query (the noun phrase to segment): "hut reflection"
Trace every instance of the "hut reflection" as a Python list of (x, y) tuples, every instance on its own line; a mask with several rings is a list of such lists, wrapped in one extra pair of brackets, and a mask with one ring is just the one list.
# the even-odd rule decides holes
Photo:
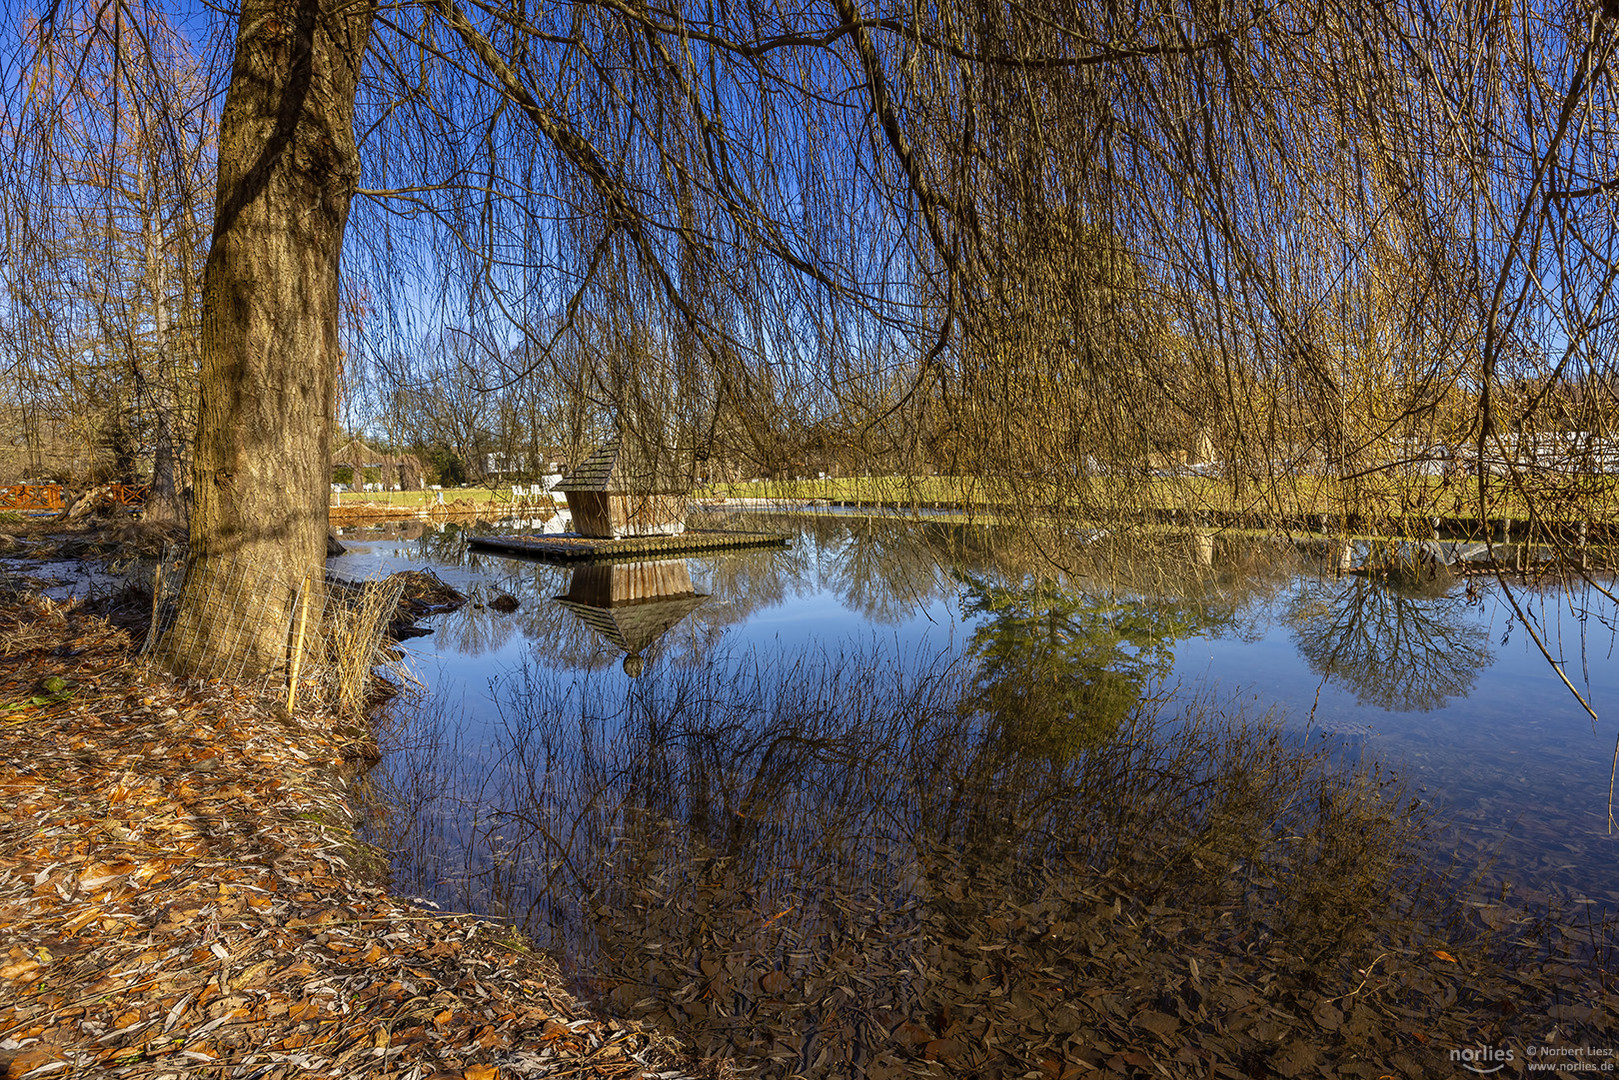
[(634, 679), (644, 670), (643, 654), (656, 641), (709, 598), (695, 590), (686, 560), (675, 559), (645, 562), (583, 564), (574, 570), (567, 593), (554, 598), (610, 645), (625, 652), (623, 671)]

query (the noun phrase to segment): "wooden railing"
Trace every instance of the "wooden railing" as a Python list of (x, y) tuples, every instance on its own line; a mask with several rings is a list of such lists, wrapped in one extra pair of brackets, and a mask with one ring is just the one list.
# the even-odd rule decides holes
[(0, 487), (0, 509), (21, 510), (61, 510), (64, 506), (62, 489), (60, 484), (23, 484)]
[(116, 503), (125, 506), (143, 505), (149, 490), (149, 484), (128, 484), (116, 483), (104, 487)]
[[(63, 487), (59, 484), (23, 484), (0, 487), (0, 510), (47, 511), (64, 509), (65, 503)], [(115, 504), (126, 507), (135, 507), (145, 504), (150, 485), (114, 483), (95, 489), (108, 496)]]

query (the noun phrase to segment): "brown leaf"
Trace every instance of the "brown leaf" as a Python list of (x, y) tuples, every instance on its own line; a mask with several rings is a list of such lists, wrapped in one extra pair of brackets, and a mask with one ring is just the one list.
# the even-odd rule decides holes
[(1334, 1031), (1343, 1023), (1343, 1012), (1330, 1003), (1324, 1001), (1316, 1005), (1312, 1013), (1312, 1017), (1323, 1030)]
[(41, 1066), (63, 1059), (63, 1054), (59, 1047), (47, 1045), (34, 1045), (22, 1051), (12, 1058), (5, 1074), (6, 1080), (14, 1080)]
[(30, 958), (25, 958), (17, 962), (4, 967), (0, 967), (0, 979), (11, 981), (22, 980), (41, 967), (39, 962)]
[(1152, 1066), (1152, 1060), (1144, 1054), (1133, 1051), (1125, 1051), (1115, 1055), (1107, 1061), (1107, 1066), (1111, 1071), (1123, 1073), (1126, 1065), (1149, 1070)]
[(1316, 1065), (1319, 1059), (1319, 1055), (1316, 1049), (1302, 1039), (1291, 1043), (1283, 1050), (1272, 1058), (1272, 1063), (1275, 1069), (1285, 1077), (1294, 1077)]
[(319, 1001), (314, 998), (306, 998), (289, 1007), (288, 1014), (293, 1020), (302, 1021), (316, 1019), (319, 1015)]
[(1180, 1022), (1177, 1018), (1170, 1015), (1152, 1010), (1144, 1010), (1135, 1016), (1133, 1023), (1137, 1026), (1146, 1030), (1160, 1037), (1166, 1037), (1174, 1033), (1180, 1026)]
[(906, 1021), (893, 1031), (893, 1038), (902, 1045), (913, 1046), (924, 1045), (934, 1039), (933, 1033), (921, 1026), (911, 1021)]

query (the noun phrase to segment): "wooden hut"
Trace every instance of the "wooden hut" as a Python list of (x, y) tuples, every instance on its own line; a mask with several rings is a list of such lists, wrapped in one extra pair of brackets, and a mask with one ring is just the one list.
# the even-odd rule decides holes
[(421, 460), (410, 454), (393, 455), (376, 450), (357, 438), (352, 438), (333, 450), (331, 456), (331, 468), (348, 467), (353, 474), (353, 489), (363, 490), (365, 469), (377, 468), (383, 490), (419, 490), (422, 486), (424, 471)]
[(708, 598), (694, 590), (686, 561), (677, 559), (648, 562), (583, 564), (574, 570), (567, 594), (554, 598), (611, 645), (626, 652), (622, 669), (633, 678), (638, 676), (644, 667), (643, 652)]
[(676, 468), (672, 452), (656, 453), (642, 441), (620, 434), (567, 474), (555, 487), (565, 495), (575, 533), (584, 537), (618, 539), (631, 536), (677, 535), (684, 532), (689, 480)]

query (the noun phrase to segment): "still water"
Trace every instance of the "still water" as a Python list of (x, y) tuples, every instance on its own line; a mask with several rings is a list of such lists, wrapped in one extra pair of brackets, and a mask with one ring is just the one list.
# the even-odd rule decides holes
[[(1043, 550), (1018, 550), (982, 529), (829, 516), (769, 519), (791, 546), (631, 565), (559, 566), (468, 551), (457, 527), (351, 530), (332, 570), (355, 578), (428, 567), (474, 600), (407, 644), (410, 665), (428, 691), (405, 704), (369, 786), (374, 836), (394, 853), (395, 888), (443, 906), (512, 918), (558, 957), (581, 988), (621, 1014), (679, 1029), (687, 1042), (777, 1075), (899, 1075), (967, 1067), (990, 1073), (1065, 1059), (1061, 1044), (1103, 1040), (1054, 988), (1122, 962), (1126, 931), (1063, 921), (1079, 904), (1111, 918), (1120, 892), (1159, 904), (1212, 905), (1242, 942), (1350, 942), (1352, 917), (1321, 897), (1393, 877), (1404, 835), (1375, 824), (1396, 802), (1430, 819), (1416, 858), (1444, 870), (1483, 926), (1509, 926), (1524, 913), (1589, 916), (1619, 907), (1607, 805), (1619, 699), (1613, 605), (1596, 590), (1546, 585), (1505, 594), (1492, 582), (1421, 581), (1398, 587), (1340, 571), (1345, 553), (1330, 546), (1195, 535), (1092, 545), (1053, 579)], [(1045, 972), (984, 998), (999, 961), (1015, 955), (1017, 972)], [(1542, 646), (1603, 720), (1595, 724), (1552, 670)], [(1321, 788), (1321, 770), (1363, 776)], [(520, 604), (506, 615), (489, 606), (502, 593)]]

